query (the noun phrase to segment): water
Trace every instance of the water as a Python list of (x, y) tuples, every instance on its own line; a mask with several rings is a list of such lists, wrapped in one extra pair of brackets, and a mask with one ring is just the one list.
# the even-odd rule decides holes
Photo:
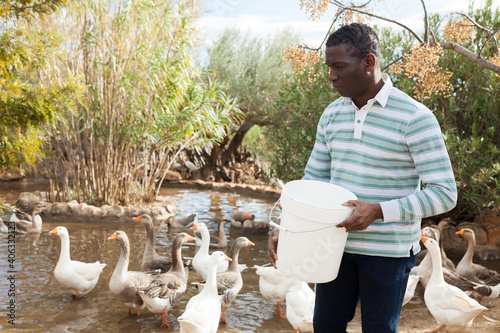
[[(169, 312), (170, 329), (160, 328), (160, 317), (144, 309), (139, 318), (135, 313), (127, 314), (127, 307), (116, 299), (109, 291), (108, 283), (119, 256), (119, 249), (116, 243), (105, 239), (117, 230), (124, 230), (130, 238), (131, 247), (130, 270), (140, 270), (145, 241), (145, 228), (136, 222), (124, 223), (73, 223), (69, 221), (65, 223), (44, 222), (42, 234), (18, 236), (15, 243), (15, 297), (9, 297), (9, 282), (5, 277), (9, 276), (8, 247), (7, 235), (2, 234), (0, 244), (0, 270), (2, 278), (0, 282), (0, 330), (13, 329), (24, 332), (179, 332), (179, 326), (176, 318), (182, 313), (189, 298), (198, 293), (194, 286), (189, 285), (181, 303)], [(293, 328), (286, 319), (280, 319), (274, 311), (275, 305), (261, 297), (258, 286), (258, 278), (252, 266), (267, 264), (267, 234), (245, 234), (256, 245), (242, 249), (239, 260), (249, 268), (241, 273), (245, 284), (232, 306), (226, 310), (227, 325), (219, 325), (219, 332), (293, 332)], [(205, 222), (212, 233), (216, 230), (215, 221), (219, 218), (229, 218), (234, 210), (245, 210), (254, 213), (257, 221), (266, 220), (274, 204), (274, 199), (254, 198), (231, 193), (182, 189), (164, 189), (160, 195), (173, 197), (177, 203), (178, 217), (187, 216), (196, 211), (200, 222)], [(72, 259), (90, 262), (98, 260), (107, 264), (95, 289), (81, 300), (75, 300), (54, 280), (53, 271), (59, 257), (60, 241), (58, 237), (47, 233), (59, 224), (67, 227), (70, 237)], [(420, 315), (431, 329), (436, 326), (433, 318), (426, 312), (422, 288), (418, 288), (414, 299), (403, 308), (401, 323), (414, 321)], [(155, 236), (157, 252), (162, 255), (169, 253), (172, 240), (178, 230), (167, 230), (166, 225), (157, 225)], [(36, 186), (14, 183), (8, 189), (0, 186), (0, 197), (6, 197), (8, 202), (13, 203), (22, 191), (45, 190), (44, 185)], [(11, 299), (15, 299), (15, 327), (7, 323), (8, 305)], [(488, 316), (500, 321), (500, 299), (489, 306)], [(188, 259), (194, 256), (197, 247), (190, 244), (183, 247), (183, 258)], [(359, 310), (349, 330), (349, 332), (359, 332)], [(225, 229), (231, 240), (243, 235), (232, 231), (228, 223)], [(482, 263), (493, 269), (500, 270), (500, 261)], [(192, 270), (188, 282), (201, 281), (199, 275)], [(400, 332), (420, 332), (402, 329), (400, 324)]]

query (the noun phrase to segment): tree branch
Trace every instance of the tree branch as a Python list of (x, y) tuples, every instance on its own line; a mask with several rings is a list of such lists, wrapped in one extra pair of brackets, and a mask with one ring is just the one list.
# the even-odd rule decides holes
[[(500, 27), (493, 32), (488, 37), (481, 47), (478, 53), (478, 57), (480, 57), (483, 50), (486, 45), (489, 41), (489, 40), (493, 38), (495, 42), (495, 44), (497, 44), (496, 41), (495, 37), (494, 37), (496, 33), (498, 33), (500, 31)], [(500, 52), (500, 50), (497, 51)], [(498, 44), (497, 47), (498, 49)]]
[(422, 5), (424, 12), (424, 18), (425, 28), (424, 39), (425, 43), (428, 43), (428, 37), (429, 25), (428, 16), (425, 3), (424, 0), (421, 0)]
[(454, 50), (453, 51), (478, 64), (482, 67), (490, 70), (496, 73), (496, 74), (500, 75), (500, 66), (497, 65), (485, 59), (470, 51), (464, 47), (454, 42), (440, 42), (439, 45), (444, 49)]
[(438, 30), (442, 22), (444, 22), (445, 19), (452, 15), (460, 15), (465, 17), (466, 18), (478, 28), (485, 31), (489, 33), (492, 31), (484, 27), (479, 24), (468, 15), (462, 12), (451, 12), (447, 14), (438, 22), (434, 31), (434, 34), (437, 35)]
[(402, 27), (412, 34), (418, 41), (420, 43), (424, 43), (424, 42), (421, 37), (410, 28), (407, 26), (397, 21), (393, 20), (377, 15), (370, 13), (365, 11), (359, 10), (353, 7), (348, 7), (335, 1), (335, 5), (345, 10), (350, 10), (356, 12), (376, 18), (392, 23), (393, 23)]

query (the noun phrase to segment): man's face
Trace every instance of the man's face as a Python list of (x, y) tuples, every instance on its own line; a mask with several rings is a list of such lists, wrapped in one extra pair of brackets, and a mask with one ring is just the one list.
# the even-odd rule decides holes
[(326, 48), (326, 53), (325, 57), (326, 63), (330, 69), (329, 74), (329, 79), (332, 83), (333, 88), (342, 96), (345, 97), (355, 98), (361, 95), (366, 91), (369, 80), (368, 79), (368, 73), (366, 63), (363, 58), (360, 58), (348, 50), (350, 48), (344, 44), (332, 46)]

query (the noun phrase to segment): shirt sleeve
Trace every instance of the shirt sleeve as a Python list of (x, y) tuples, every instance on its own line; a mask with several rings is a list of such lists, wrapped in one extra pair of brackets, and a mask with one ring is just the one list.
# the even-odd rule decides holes
[(404, 197), (380, 203), (383, 213), (385, 222), (409, 221), (436, 215), (449, 211), (455, 207), (457, 199), (457, 188), (450, 160), (439, 125), (435, 117), (429, 110), (425, 109), (418, 113), (408, 124), (406, 135), (406, 143), (415, 165), (416, 170), (421, 180), (421, 189), (415, 193)]
[(324, 112), (318, 123), (316, 135), (316, 140), (311, 154), (305, 168), (305, 174), (303, 179), (310, 180), (316, 180), (325, 182), (329, 182), (331, 178), (331, 157), (327, 143), (325, 135), (325, 130), (324, 123), (325, 119), (325, 114)]

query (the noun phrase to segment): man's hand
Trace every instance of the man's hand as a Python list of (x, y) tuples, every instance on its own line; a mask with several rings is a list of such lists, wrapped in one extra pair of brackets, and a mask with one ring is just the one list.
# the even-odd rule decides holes
[(346, 206), (352, 206), (356, 207), (352, 215), (347, 219), (337, 225), (338, 228), (342, 227), (346, 227), (346, 232), (353, 230), (365, 230), (374, 220), (379, 219), (383, 219), (383, 213), (380, 204), (369, 204), (365, 202), (358, 200), (351, 200), (341, 205)]
[[(279, 229), (277, 228), (273, 228), (273, 229), (270, 233), (268, 240), (268, 258), (269, 262), (273, 265), (274, 268), (276, 268), (277, 252), (278, 239), (279, 233)], [(279, 219), (275, 222), (280, 225), (280, 219)]]

